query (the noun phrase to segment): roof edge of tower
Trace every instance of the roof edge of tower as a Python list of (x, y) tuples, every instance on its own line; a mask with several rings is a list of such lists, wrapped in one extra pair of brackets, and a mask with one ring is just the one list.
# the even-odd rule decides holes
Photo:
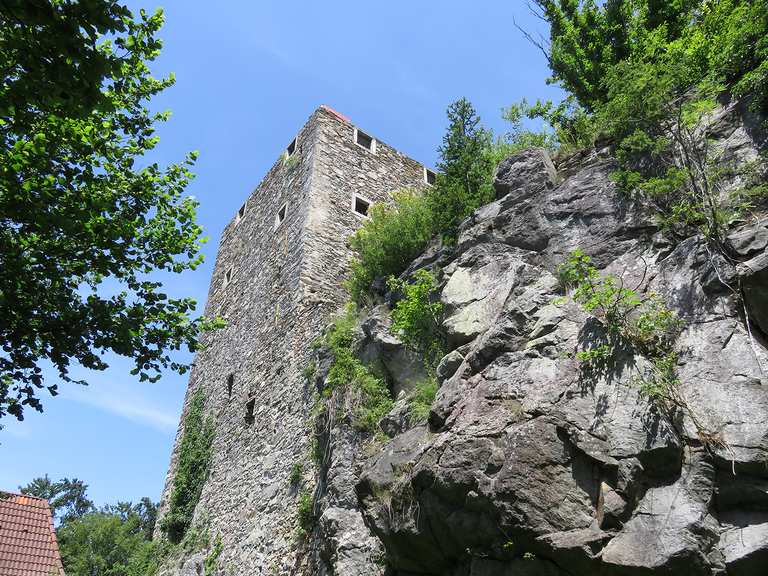
[(340, 120), (347, 123), (352, 124), (350, 118), (339, 112), (328, 105), (321, 104), (318, 109), (326, 112), (334, 116)]

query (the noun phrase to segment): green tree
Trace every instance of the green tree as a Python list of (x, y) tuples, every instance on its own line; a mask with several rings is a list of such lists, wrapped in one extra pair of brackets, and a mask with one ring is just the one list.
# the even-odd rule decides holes
[[(612, 138), (620, 168), (614, 175), (623, 190), (653, 207), (666, 230), (687, 235), (697, 229), (725, 250), (722, 240), (728, 226), (764, 201), (765, 187), (759, 177), (760, 171), (733, 163), (727, 165), (708, 134), (708, 115), (723, 92), (747, 98), (753, 108), (768, 113), (768, 3), (755, 0), (724, 0), (712, 3), (701, 0), (610, 0), (601, 3), (590, 0), (539, 0), (538, 4), (551, 24), (551, 43), (547, 52), (554, 77), (572, 94), (559, 106), (538, 103), (533, 114), (550, 120), (561, 144), (589, 144), (582, 136), (602, 134)], [(744, 186), (727, 192), (725, 185), (737, 175)], [(570, 113), (566, 106), (577, 104)]]
[[(147, 576), (155, 573), (160, 559), (160, 544), (151, 541), (144, 529), (144, 520), (139, 513), (131, 511), (126, 514), (112, 512), (108, 508), (101, 511), (90, 512), (82, 517), (64, 523), (56, 532), (66, 573), (75, 576), (101, 575), (106, 576)], [(127, 508), (133, 510), (131, 504), (125, 504)]]
[(47, 474), (45, 476), (36, 478), (24, 487), (18, 487), (21, 493), (45, 499), (49, 502), (54, 518), (62, 522), (79, 518), (94, 509), (93, 503), (87, 496), (88, 485), (76, 478), (64, 478), (54, 483)]
[(560, 82), (567, 91), (574, 95), (582, 106), (591, 112), (599, 102), (605, 101), (607, 95), (603, 80), (610, 67), (628, 58), (637, 50), (641, 48), (647, 31), (662, 30), (667, 40), (678, 38), (686, 26), (692, 9), (701, 0), (608, 0), (601, 2), (594, 0), (535, 0), (543, 16), (550, 24), (550, 46), (538, 45), (546, 54), (553, 73), (552, 81)]
[(493, 134), (480, 124), (480, 118), (472, 105), (465, 97), (449, 105), (447, 112), (449, 126), (439, 150), (440, 160), (438, 167), (441, 171), (437, 176), (436, 184), (429, 195), (432, 213), (435, 220), (436, 229), (448, 240), (454, 237), (461, 221), (479, 207), (493, 200), (492, 176), (495, 165), (493, 155), (489, 154), (493, 141)]
[(108, 576), (149, 576), (155, 573), (161, 557), (161, 544), (151, 542), (157, 515), (157, 505), (145, 496), (139, 503), (123, 502), (96, 510), (87, 495), (87, 486), (82, 480), (65, 478), (55, 483), (47, 475), (33, 479), (27, 486), (20, 487), (21, 493), (47, 499), (55, 516), (60, 516), (57, 537), (66, 573), (73, 576), (103, 575)]
[(170, 299), (148, 275), (155, 271), (180, 273), (200, 264), (201, 229), (195, 221), (196, 200), (183, 196), (196, 153), (190, 154), (183, 163), (162, 167), (144, 158), (158, 143), (154, 125), (167, 119), (169, 112), (150, 112), (147, 101), (173, 83), (173, 78), (153, 79), (147, 65), (160, 53), (161, 41), (155, 36), (164, 21), (160, 11), (135, 18), (126, 7), (113, 0), (7, 0), (0, 3), (0, 161), (0, 351), (0, 418), (7, 412), (22, 420), (25, 406), (43, 411), (38, 390), (45, 386), (55, 396), (57, 384), (43, 380), (42, 365), (52, 364), (62, 382), (73, 382), (69, 369), (73, 362), (91, 370), (107, 369), (103, 354), (109, 352), (135, 359), (133, 374), (154, 381), (167, 366), (182, 373), (187, 367), (170, 359), (170, 352), (185, 346), (194, 351), (200, 330), (208, 325), (203, 319), (189, 319), (196, 303), (190, 298)]
[(102, 510), (103, 512), (119, 516), (125, 522), (132, 521), (136, 527), (136, 530), (142, 534), (146, 540), (152, 540), (157, 517), (158, 507), (149, 497), (144, 497), (136, 504), (129, 502), (119, 502), (115, 505), (107, 505)]
[(535, 0), (542, 17), (550, 23), (550, 42), (546, 47), (540, 42), (534, 41), (546, 54), (553, 73), (551, 81), (559, 82), (590, 113), (611, 98), (606, 80), (613, 67), (622, 62), (646, 62), (669, 61), (669, 46), (678, 42), (677, 53), (686, 53), (691, 78), (696, 82), (708, 77), (710, 82), (723, 82), (736, 95), (755, 94), (756, 105), (768, 111), (768, 5), (762, 0), (626, 0)]

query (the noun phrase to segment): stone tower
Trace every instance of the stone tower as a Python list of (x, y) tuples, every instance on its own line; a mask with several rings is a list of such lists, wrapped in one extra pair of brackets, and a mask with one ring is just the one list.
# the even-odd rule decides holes
[[(191, 370), (184, 413), (193, 392), (202, 387), (206, 400), (206, 413), (214, 417), (216, 428), (210, 472), (195, 512), (195, 522), (207, 526), (210, 534), (220, 534), (224, 548), (218, 564), (229, 574), (270, 575), (299, 573), (295, 550), (296, 496), (289, 479), (293, 464), (306, 459), (310, 443), (309, 420), (314, 395), (301, 374), (309, 359), (311, 343), (346, 299), (343, 282), (351, 254), (346, 242), (350, 234), (360, 226), (371, 203), (390, 201), (393, 190), (427, 185), (435, 175), (421, 165), (354, 126), (347, 118), (324, 106), (315, 111), (222, 233), (205, 312), (208, 317), (220, 315), (227, 320), (226, 328), (206, 335)], [(180, 424), (164, 488), (161, 515), (171, 493), (182, 429)], [(193, 573), (200, 557), (193, 554), (168, 570), (170, 574)]]

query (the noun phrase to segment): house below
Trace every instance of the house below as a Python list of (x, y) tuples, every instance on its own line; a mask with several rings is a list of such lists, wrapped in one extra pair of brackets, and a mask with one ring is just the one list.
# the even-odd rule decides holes
[(46, 500), (32, 496), (0, 492), (0, 575), (5, 576), (65, 576), (56, 538), (51, 511)]

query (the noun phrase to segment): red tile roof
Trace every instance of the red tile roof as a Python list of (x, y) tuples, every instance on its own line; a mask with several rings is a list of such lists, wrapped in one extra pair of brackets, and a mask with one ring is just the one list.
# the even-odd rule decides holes
[(64, 571), (61, 561), (50, 509), (46, 500), (29, 496), (0, 492), (0, 576), (64, 576)]

